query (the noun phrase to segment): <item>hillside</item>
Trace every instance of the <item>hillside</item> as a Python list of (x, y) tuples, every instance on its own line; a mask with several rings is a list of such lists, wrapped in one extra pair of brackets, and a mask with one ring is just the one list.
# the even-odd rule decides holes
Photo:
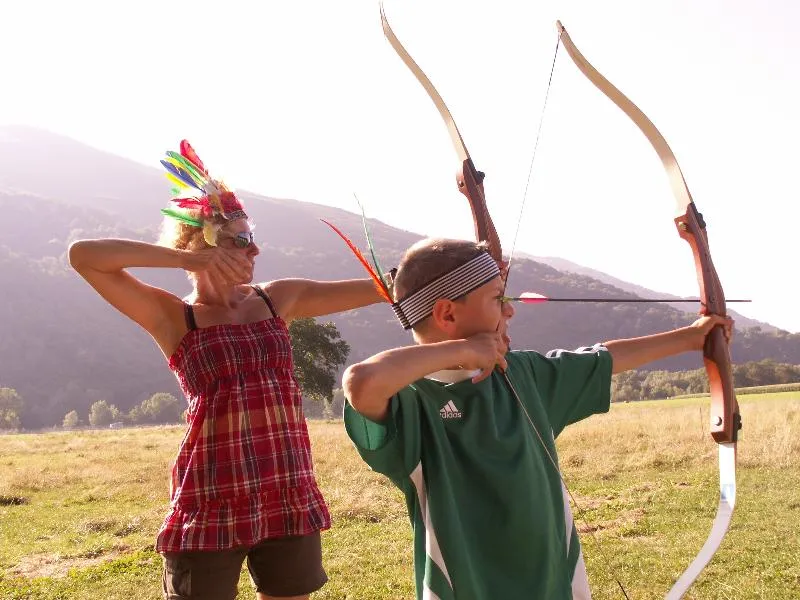
[[(159, 208), (168, 203), (168, 187), (161, 171), (96, 150), (64, 137), (22, 127), (0, 128), (0, 272), (0, 387), (15, 387), (29, 406), (23, 423), (30, 428), (58, 423), (70, 409), (85, 413), (91, 403), (102, 398), (125, 411), (156, 391), (180, 393), (158, 350), (146, 334), (107, 305), (65, 264), (67, 244), (79, 238), (112, 236), (154, 241), (160, 221)], [(356, 241), (364, 240), (361, 219), (356, 214), (320, 205), (241, 192), (254, 222), (261, 251), (255, 275), (258, 282), (288, 276), (330, 279), (363, 277), (360, 267), (338, 238), (319, 219), (331, 219)], [(544, 351), (557, 347), (570, 348), (614, 338), (648, 334), (686, 324), (691, 319), (685, 312), (666, 305), (551, 304), (533, 307), (519, 306), (512, 325), (513, 346)], [(552, 296), (635, 297), (632, 293), (589, 276), (561, 270), (533, 260), (518, 259), (515, 263), (509, 293), (533, 290)], [(377, 306), (333, 316), (332, 320), (352, 347), (351, 361), (391, 346), (410, 342), (410, 336), (398, 326), (388, 306)], [(738, 332), (731, 352), (736, 362), (771, 358), (779, 362), (800, 363), (800, 337), (766, 326)], [(403, 250), (420, 237), (372, 220), (370, 228), (383, 264), (396, 264)], [(138, 268), (137, 276), (182, 296), (190, 289), (184, 272)], [(689, 369), (701, 366), (699, 357), (686, 355), (654, 364), (652, 368)]]

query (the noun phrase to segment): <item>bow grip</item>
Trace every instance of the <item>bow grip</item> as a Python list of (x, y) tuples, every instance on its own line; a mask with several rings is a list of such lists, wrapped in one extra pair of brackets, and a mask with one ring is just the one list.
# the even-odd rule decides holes
[[(735, 394), (729, 348), (722, 326), (715, 326), (706, 338), (703, 351), (704, 362), (709, 380), (711, 398), (710, 421), (710, 433), (717, 443), (736, 443), (741, 425), (741, 418)], [(725, 296), (710, 254), (705, 223), (694, 202), (690, 202), (686, 208), (686, 212), (675, 220), (679, 235), (690, 245), (694, 259), (701, 300), (701, 314), (716, 314), (722, 316), (726, 316)]]
[(705, 367), (709, 378), (711, 399), (710, 412), (710, 432), (714, 440), (719, 444), (736, 442), (738, 438), (738, 432), (741, 428), (741, 417), (733, 383), (732, 369), (729, 354), (728, 345), (722, 326), (715, 326), (707, 336), (703, 351)]

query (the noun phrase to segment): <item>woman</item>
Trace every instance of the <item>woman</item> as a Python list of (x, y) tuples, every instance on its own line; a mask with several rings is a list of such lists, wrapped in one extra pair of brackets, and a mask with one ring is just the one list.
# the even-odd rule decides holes
[[(121, 239), (81, 240), (69, 246), (69, 263), (104, 299), (147, 331), (159, 346), (188, 400), (188, 427), (172, 471), (170, 508), (155, 543), (164, 560), (163, 589), (166, 600), (235, 598), (241, 567), (245, 558), (259, 598), (306, 599), (328, 581), (321, 560), (320, 531), (330, 527), (330, 516), (314, 477), (309, 439), (293, 369), (287, 323), (294, 318), (324, 315), (382, 301), (371, 280), (324, 282), (290, 278), (251, 286), (255, 258), (259, 254), (248, 219), (237, 197), (211, 176), (185, 139), (180, 154), (169, 151), (163, 163), (173, 184), (177, 209), (162, 209), (166, 216), (160, 245)], [(138, 280), (125, 270), (131, 267), (181, 268), (188, 272), (194, 289), (185, 300)]]

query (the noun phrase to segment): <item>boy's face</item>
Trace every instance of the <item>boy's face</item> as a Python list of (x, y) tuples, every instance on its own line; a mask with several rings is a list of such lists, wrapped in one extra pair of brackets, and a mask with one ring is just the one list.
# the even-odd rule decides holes
[(456, 303), (456, 320), (458, 337), (466, 338), (476, 334), (496, 331), (507, 336), (508, 321), (513, 317), (514, 311), (512, 304), (501, 300), (504, 292), (504, 284), (502, 278), (499, 276), (473, 291)]

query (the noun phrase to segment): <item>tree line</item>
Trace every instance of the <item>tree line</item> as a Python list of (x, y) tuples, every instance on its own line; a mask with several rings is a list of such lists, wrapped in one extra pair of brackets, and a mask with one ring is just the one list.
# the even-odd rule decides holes
[(77, 428), (88, 424), (93, 427), (102, 427), (117, 423), (125, 425), (158, 424), (169, 424), (185, 421), (185, 412), (183, 403), (170, 393), (159, 392), (153, 395), (126, 413), (122, 413), (114, 404), (108, 404), (104, 399), (92, 403), (85, 421), (81, 417), (76, 410), (71, 411), (64, 416), (61, 426), (66, 429)]
[[(690, 394), (703, 394), (709, 392), (709, 382), (705, 368), (696, 370), (675, 372), (667, 371), (628, 371), (612, 376), (612, 402), (628, 402), (661, 399)], [(766, 359), (737, 365), (733, 365), (733, 376), (735, 388), (795, 383), (800, 382), (800, 365), (780, 363), (770, 359)]]
[[(301, 319), (292, 323), (290, 330), (294, 343), (294, 356), (297, 375), (304, 397), (322, 405), (321, 417), (332, 418), (341, 414), (343, 399), (341, 390), (334, 387), (338, 371), (345, 362), (349, 351), (349, 345), (341, 339), (335, 326), (331, 323), (319, 324), (312, 319)], [(127, 412), (120, 411), (117, 407), (103, 400), (94, 402), (85, 416), (74, 410), (68, 412), (58, 425), (67, 429), (84, 426), (103, 427), (116, 423), (131, 425), (180, 423), (185, 421), (185, 403), (169, 393), (159, 391)], [(612, 402), (628, 402), (668, 398), (683, 395), (709, 393), (709, 383), (705, 368), (691, 371), (630, 371), (614, 375), (612, 379)], [(800, 383), (800, 365), (786, 364), (767, 359), (733, 366), (734, 387), (739, 388), (784, 384)], [(0, 387), (0, 430), (18, 430), (23, 428), (24, 399), (12, 388)]]
[[(338, 379), (338, 372), (345, 363), (350, 351), (350, 345), (342, 339), (334, 323), (318, 323), (312, 318), (295, 319), (289, 326), (296, 376), (304, 398), (318, 402), (329, 408), (334, 398), (334, 387)], [(161, 424), (185, 422), (185, 402), (166, 392), (157, 392), (126, 412), (102, 398), (91, 404), (85, 414), (80, 414), (78, 410), (70, 410), (65, 414), (56, 416), (59, 420), (51, 425), (72, 428), (84, 426), (102, 427), (117, 423), (126, 425)], [(0, 430), (19, 430), (25, 428), (26, 403), (24, 399), (14, 388), (0, 386)]]

